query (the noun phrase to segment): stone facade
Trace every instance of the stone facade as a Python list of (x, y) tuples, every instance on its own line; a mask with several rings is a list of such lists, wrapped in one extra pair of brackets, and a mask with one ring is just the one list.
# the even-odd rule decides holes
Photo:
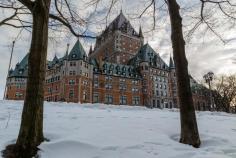
[[(175, 66), (171, 57), (168, 65), (164, 62), (156, 51), (148, 44), (143, 44), (144, 38), (140, 27), (138, 34), (122, 13), (106, 28), (101, 35), (97, 37), (94, 51), (91, 47), (87, 56), (79, 40), (75, 44), (70, 53), (66, 52), (64, 57), (60, 58), (54, 57), (53, 61), (48, 61), (45, 82), (45, 101), (57, 101), (89, 103), (100, 103), (120, 105), (133, 105), (146, 106), (154, 108), (175, 108), (179, 107), (177, 86), (176, 83)], [(24, 99), (25, 95), (27, 76), (27, 63), (28, 55), (17, 65), (15, 69), (10, 71), (7, 83), (7, 99), (20, 100)], [(195, 108), (199, 110), (205, 110), (209, 109), (209, 97), (207, 89), (200, 85), (190, 76), (191, 83)]]

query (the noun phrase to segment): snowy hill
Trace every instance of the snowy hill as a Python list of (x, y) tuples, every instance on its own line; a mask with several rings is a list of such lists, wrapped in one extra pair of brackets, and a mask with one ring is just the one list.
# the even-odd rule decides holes
[[(190, 146), (178, 143), (180, 128), (179, 114), (178, 110), (158, 109), (149, 109), (142, 107), (118, 106), (93, 104), (95, 105), (87, 104), (80, 105), (76, 104), (56, 103), (45, 103), (44, 128), (44, 135), (51, 140), (40, 145), (41, 150), (40, 154), (42, 158), (236, 158), (236, 115), (223, 113), (197, 112), (197, 116), (200, 134), (202, 142), (201, 148), (195, 149)], [(15, 141), (19, 129), (22, 106), (23, 102), (7, 101), (0, 101), (0, 150), (4, 149), (4, 146)]]

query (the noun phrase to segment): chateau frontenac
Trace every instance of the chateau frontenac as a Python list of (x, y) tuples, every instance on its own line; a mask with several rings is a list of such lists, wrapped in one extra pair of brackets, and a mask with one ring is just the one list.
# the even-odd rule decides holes
[[(134, 29), (122, 12), (121, 12), (97, 38), (94, 48), (91, 47), (87, 54), (78, 39), (71, 51), (67, 50), (65, 54), (61, 59), (55, 56), (53, 60), (47, 62), (46, 75), (44, 89), (44, 97), (46, 101), (55, 101), (82, 103), (101, 103), (119, 105), (129, 105), (165, 108), (176, 108), (179, 106), (178, 99), (178, 94), (176, 82), (175, 65), (171, 57), (167, 65), (160, 56), (148, 43), (144, 45), (144, 39), (141, 27), (138, 32)], [(15, 68), (10, 70), (7, 82), (7, 86), (6, 99), (13, 100), (23, 100), (25, 96), (28, 70), (28, 53), (22, 61), (16, 64)], [(209, 109), (210, 103), (209, 91), (200, 84), (199, 84), (189, 75), (193, 94), (194, 105), (196, 109), (201, 110)]]

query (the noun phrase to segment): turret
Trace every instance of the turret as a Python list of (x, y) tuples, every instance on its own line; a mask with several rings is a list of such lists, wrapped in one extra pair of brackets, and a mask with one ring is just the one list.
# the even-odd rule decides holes
[(145, 37), (143, 35), (141, 26), (140, 25), (139, 32), (139, 37), (143, 37), (141, 38)]
[(93, 50), (92, 51), (92, 46), (91, 44), (89, 52), (89, 56), (92, 54)]
[(172, 57), (170, 55), (169, 67), (170, 69), (174, 69), (175, 67)]

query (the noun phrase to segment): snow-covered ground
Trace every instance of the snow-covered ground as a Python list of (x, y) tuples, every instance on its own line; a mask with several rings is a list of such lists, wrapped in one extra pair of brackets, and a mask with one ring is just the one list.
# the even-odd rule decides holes
[[(42, 158), (236, 158), (236, 115), (212, 112), (197, 112), (197, 116), (200, 134), (202, 142), (201, 148), (195, 149), (188, 145), (178, 143), (180, 128), (179, 114), (178, 110), (158, 109), (149, 109), (142, 107), (119, 106), (92, 104), (85, 104), (81, 105), (77, 104), (53, 103), (45, 103), (44, 128), (45, 136), (50, 139), (50, 142), (45, 142), (39, 146), (41, 150), (40, 154)], [(19, 128), (22, 106), (23, 102), (7, 101), (0, 101), (0, 149), (2, 150), (8, 144), (14, 142), (17, 136)]]

